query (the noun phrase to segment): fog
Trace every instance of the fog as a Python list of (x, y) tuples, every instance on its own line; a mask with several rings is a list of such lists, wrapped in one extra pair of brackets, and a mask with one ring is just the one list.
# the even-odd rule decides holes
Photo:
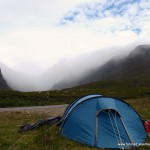
[(4, 0), (6, 1), (0, 1), (0, 65), (1, 71), (5, 79), (11, 88), (18, 91), (43, 91), (52, 89), (57, 83), (62, 82), (78, 80), (82, 77), (98, 67), (99, 67), (112, 58), (120, 59), (126, 55), (138, 45), (143, 44), (150, 44), (143, 42), (143, 39), (150, 40), (150, 20), (149, 9), (150, 2), (146, 1), (134, 1), (131, 3), (125, 0), (119, 1), (114, 1), (104, 0), (100, 1), (96, 0), (73, 0), (69, 1), (65, 0), (45, 1), (36, 1), (36, 4), (33, 0), (29, 1), (21, 0), (23, 1), (13, 0), (15, 1)]
[(117, 59), (121, 59), (121, 58), (126, 56), (127, 55), (138, 45), (137, 43), (133, 43), (133, 44), (122, 47), (113, 47), (102, 49), (96, 50), (92, 52), (86, 53), (73, 57), (65, 57), (61, 59), (56, 63), (45, 71), (44, 71), (40, 73), (33, 74), (29, 72), (25, 73), (22, 72), (9, 67), (2, 63), (0, 63), (0, 67), (2, 72), (2, 74), (8, 85), (14, 90), (27, 92), (28, 91), (44, 91), (49, 90), (56, 84), (63, 81), (64, 82), (74, 81), (78, 80), (85, 75), (89, 73), (94, 69), (98, 68), (109, 60), (113, 58)]

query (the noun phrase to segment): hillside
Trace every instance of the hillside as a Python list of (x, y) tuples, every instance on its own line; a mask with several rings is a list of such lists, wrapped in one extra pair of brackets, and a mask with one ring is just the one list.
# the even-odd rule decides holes
[(6, 90), (10, 89), (3, 77), (0, 69), (0, 90)]
[(129, 55), (122, 59), (116, 58), (112, 59), (102, 66), (94, 70), (90, 73), (85, 76), (81, 78), (77, 81), (72, 80), (72, 82), (66, 82), (68, 81), (58, 83), (52, 88), (55, 89), (60, 89), (67, 88), (75, 86), (93, 82), (97, 81), (108, 80), (129, 80), (134, 82), (138, 82), (140, 84), (144, 85), (148, 85), (150, 86), (150, 45), (141, 45), (137, 47), (129, 54)]
[[(116, 60), (114, 59), (108, 62), (104, 65), (102, 67), (98, 68), (91, 73), (84, 77), (79, 80), (81, 81), (76, 81), (69, 83), (64, 84), (60, 83), (58, 84), (64, 87), (76, 85), (75, 87), (62, 90), (58, 90), (41, 92), (25, 92), (8, 91), (0, 90), (0, 107), (26, 106), (59, 104), (70, 103), (79, 97), (84, 95), (96, 93), (109, 96), (114, 97), (121, 99), (128, 99), (147, 98), (149, 101), (150, 95), (150, 78), (149, 80), (150, 72), (150, 51), (149, 46), (139, 46), (133, 51), (125, 58), (120, 60)], [(5, 83), (4, 81), (3, 79), (3, 83)], [(2, 75), (1, 78), (2, 80)]]
[(127, 57), (122, 60), (116, 60), (114, 59), (110, 61), (103, 66), (94, 71), (86, 77), (84, 82), (93, 81), (91, 80), (96, 81), (106, 79), (134, 79), (145, 80), (149, 80), (150, 72), (150, 46), (143, 45), (135, 48)]

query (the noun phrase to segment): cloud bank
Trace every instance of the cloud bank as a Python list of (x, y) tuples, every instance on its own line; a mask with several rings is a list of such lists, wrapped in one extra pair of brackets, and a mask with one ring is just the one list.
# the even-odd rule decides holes
[[(77, 56), (68, 58), (65, 58), (60, 60), (55, 64), (45, 71), (41, 73), (34, 74), (26, 72), (26, 73), (16, 70), (12, 69), (9, 67), (1, 63), (0, 64), (2, 70), (2, 74), (10, 87), (15, 90), (27, 92), (28, 91), (46, 91), (51, 89), (56, 84), (63, 81), (68, 81), (66, 82), (72, 81), (76, 81), (80, 79), (83, 76), (89, 73), (94, 69), (98, 68), (109, 60), (113, 58), (118, 59), (122, 59), (120, 58), (124, 57), (130, 52), (137, 46), (137, 43), (134, 43), (134, 44), (123, 47), (114, 47), (98, 50)], [(148, 43), (143, 43), (146, 44)]]
[(122, 0), (118, 1), (114, 0), (73, 0), (69, 1), (65, 0), (47, 1), (21, 0), (23, 1), (16, 0), (10, 1), (6, 0), (4, 1), (0, 1), (0, 61), (11, 68), (11, 72), (3, 67), (2, 71), (9, 84), (15, 89), (24, 91), (29, 90), (46, 90), (51, 88), (56, 81), (67, 79), (77, 78), (97, 66), (102, 64), (112, 57), (122, 53), (128, 53), (134, 46), (142, 44), (149, 44), (150, 40), (150, 17), (149, 13), (150, 9), (150, 1), (144, 0), (128, 0), (130, 1)]

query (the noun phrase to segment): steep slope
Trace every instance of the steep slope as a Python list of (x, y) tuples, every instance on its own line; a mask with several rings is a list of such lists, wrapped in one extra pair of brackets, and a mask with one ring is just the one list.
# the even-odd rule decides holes
[(95, 70), (90, 74), (86, 76), (88, 77), (83, 77), (85, 78), (80, 81), (84, 80), (83, 82), (95, 81), (107, 79), (130, 79), (149, 80), (150, 74), (150, 46), (146, 45), (142, 45), (137, 47), (127, 56), (127, 57), (121, 60), (116, 60), (114, 59), (110, 61), (101, 67), (96, 70)]
[(65, 81), (65, 82), (58, 83), (55, 85), (54, 85), (53, 89), (60, 89), (67, 88), (71, 87), (88, 83), (97, 81), (108, 80), (131, 80), (129, 81), (133, 80), (142, 84), (150, 85), (150, 45), (141, 45), (137, 47), (129, 54), (129, 55), (122, 59), (116, 58), (113, 59), (108, 62), (101, 67), (98, 68), (94, 70), (90, 73), (85, 76), (80, 78), (80, 80), (76, 81), (69, 82)]
[(0, 90), (3, 90), (1, 89), (6, 90), (10, 89), (3, 77), (0, 69)]

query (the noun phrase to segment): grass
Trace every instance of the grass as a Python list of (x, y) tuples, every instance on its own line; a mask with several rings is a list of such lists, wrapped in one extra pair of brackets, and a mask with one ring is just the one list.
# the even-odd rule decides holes
[[(100, 81), (91, 83), (76, 87), (63, 90), (56, 91), (34, 92), (20, 92), (12, 91), (6, 90), (8, 91), (0, 90), (0, 107), (6, 107), (27, 106), (31, 106), (59, 104), (65, 104), (70, 103), (81, 96), (95, 93), (109, 96), (124, 100), (133, 106), (142, 117), (150, 119), (150, 88), (149, 84), (142, 83), (137, 81), (133, 81), (125, 80), (127, 81), (120, 80), (114, 81), (116, 80), (109, 80), (105, 81)], [(59, 127), (52, 127), (47, 125), (32, 131), (28, 132), (24, 134), (17, 133), (17, 129), (22, 125), (35, 122), (39, 119), (43, 119), (47, 118), (51, 116), (57, 116), (63, 113), (64, 109), (46, 109), (48, 110), (34, 111), (29, 111), (7, 112), (0, 112), (0, 150), (61, 150), (99, 150), (96, 148), (92, 148), (82, 144), (67, 139), (59, 135), (58, 130), (59, 132)], [(150, 146), (140, 147), (140, 150), (146, 150), (150, 149)], [(150, 144), (150, 135), (146, 142)]]
[[(67, 139), (59, 135), (58, 130), (59, 132), (59, 128), (56, 126), (52, 126), (46, 125), (42, 127), (32, 131), (30, 131), (24, 134), (18, 133), (17, 134), (17, 129), (18, 129), (20, 125), (28, 123), (36, 122), (38, 119), (45, 118), (56, 115), (57, 117), (58, 113), (60, 116), (64, 110), (62, 109), (51, 109), (53, 110), (49, 110), (40, 112), (31, 111), (33, 112), (28, 111), (20, 112), (10, 112), (0, 113), (0, 149), (3, 150), (34, 150), (32, 149), (39, 150), (55, 150), (59, 149), (68, 150), (72, 149), (75, 150), (80, 150), (84, 149), (86, 150), (91, 149), (91, 148), (76, 142)], [(96, 148), (93, 148), (93, 150), (96, 150)]]
[[(18, 133), (17, 134), (17, 130), (21, 125), (35, 122), (39, 119), (43, 119), (47, 118), (51, 116), (57, 116), (63, 114), (64, 110), (65, 109), (51, 109), (53, 108), (45, 110), (37, 111), (29, 111), (7, 112), (1, 112), (0, 115), (0, 150), (53, 150), (99, 150), (96, 148), (89, 147), (86, 145), (84, 145), (77, 142), (66, 139), (66, 138), (59, 135), (59, 129), (57, 126), (51, 127), (53, 126), (46, 125), (35, 130), (30, 131), (24, 134)], [(150, 99), (147, 97), (144, 98), (132, 99), (125, 100), (129, 103), (144, 117), (150, 119), (150, 102), (149, 104)], [(138, 150), (146, 150), (150, 149), (149, 145), (144, 147), (142, 147)], [(146, 143), (150, 143), (150, 138), (148, 138), (146, 142)], [(98, 149), (101, 150), (103, 149)]]
[(39, 106), (44, 105), (42, 106), (49, 105), (69, 103), (71, 99), (72, 100), (76, 98), (76, 96), (67, 94), (65, 94), (65, 92), (58, 91), (54, 91), (36, 92), (21, 92), (5, 90), (0, 90), (0, 107), (12, 107), (29, 106)]
[(115, 97), (121, 99), (134, 99), (146, 97), (150, 97), (150, 86), (143, 81), (142, 83), (136, 80), (108, 80), (104, 81), (99, 81), (79, 86), (72, 88), (61, 90), (48, 91), (40, 92), (21, 92), (5, 90), (0, 90), (0, 107), (6, 107), (27, 106), (37, 106), (46, 105), (61, 104), (65, 104), (70, 103), (75, 100), (75, 99), (85, 95), (92, 94), (98, 94), (106, 95), (111, 97)]

